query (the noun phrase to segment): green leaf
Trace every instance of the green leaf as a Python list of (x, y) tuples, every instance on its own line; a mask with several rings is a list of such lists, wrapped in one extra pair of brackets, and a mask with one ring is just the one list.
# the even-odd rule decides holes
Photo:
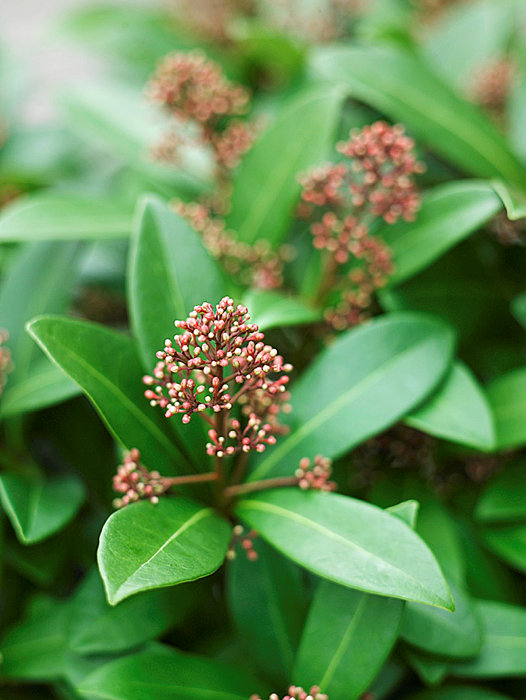
[(333, 700), (357, 700), (367, 690), (385, 661), (397, 638), (404, 607), (402, 601), (357, 592), (323, 580), (318, 587), (303, 632), (294, 670), (294, 681), (306, 687), (317, 684)]
[(5, 473), (0, 476), (0, 500), (4, 510), (10, 520), (19, 540), (26, 545), (42, 541), (62, 528), (74, 517), (85, 499), (85, 488), (81, 481), (73, 476), (54, 477), (46, 479), (37, 474), (25, 474)]
[(238, 516), (261, 534), (263, 538), (295, 562), (322, 577), (339, 584), (367, 592), (426, 603), (447, 609), (454, 609), (449, 590), (438, 565), (425, 544), (401, 519), (365, 502), (333, 493), (315, 492), (306, 493), (298, 489), (277, 489), (240, 501), (235, 508)]
[(186, 161), (183, 168), (176, 168), (152, 161), (151, 148), (159, 142), (166, 125), (161, 113), (145, 99), (140, 88), (130, 86), (115, 82), (103, 83), (99, 81), (97, 84), (83, 85), (69, 91), (62, 99), (66, 117), (72, 129), (139, 173), (160, 190), (173, 197), (175, 193), (197, 196), (207, 184), (208, 176), (203, 166), (196, 168), (196, 173), (191, 173)]
[(477, 608), (482, 620), (485, 634), (483, 647), (479, 655), (474, 660), (452, 665), (451, 670), (454, 675), (460, 677), (487, 678), (497, 678), (503, 676), (522, 676), (526, 674), (526, 609), (522, 607), (489, 601), (477, 601)]
[(262, 478), (269, 475), (284, 475), (292, 473), (302, 457), (323, 454), (328, 457), (337, 457), (361, 442), (389, 427), (424, 399), (438, 383), (449, 366), (454, 342), (452, 331), (442, 321), (426, 315), (408, 313), (386, 316), (345, 333), (316, 359), (293, 386), (291, 402), (293, 408), (291, 433), (279, 441), (252, 473), (250, 479)]
[(526, 444), (526, 368), (520, 368), (498, 377), (490, 383), (487, 389), (487, 393), (493, 413), (496, 427), (496, 448), (501, 450), (519, 447)]
[(72, 600), (69, 617), (69, 646), (72, 651), (81, 654), (99, 654), (129, 650), (164, 634), (185, 617), (195, 599), (194, 590), (191, 586), (179, 586), (175, 588), (156, 591), (148, 591), (134, 596), (115, 607), (109, 606), (105, 598), (104, 588), (97, 569), (93, 568), (81, 583)]
[(149, 697), (158, 700), (246, 700), (253, 692), (258, 690), (258, 683), (242, 672), (214, 661), (182, 653), (172, 648), (158, 645), (154, 648), (122, 657), (95, 671), (82, 681), (78, 691), (82, 697), (91, 700), (106, 698), (113, 700), (144, 700)]
[(63, 660), (67, 645), (66, 631), (68, 608), (63, 602), (50, 598), (41, 598), (33, 601), (25, 618), (11, 629), (3, 638), (0, 644), (1, 663), (0, 668), (0, 677), (28, 681), (49, 681), (59, 678), (63, 672)]
[(411, 696), (407, 700), (508, 700), (507, 696), (502, 695), (491, 690), (480, 687), (463, 686), (454, 686), (425, 691)]
[(38, 318), (29, 324), (28, 330), (53, 361), (77, 383), (90, 400), (112, 433), (128, 449), (135, 447), (139, 449), (144, 464), (160, 471), (171, 470), (174, 461), (181, 459), (181, 454), (172, 439), (159, 413), (149, 406), (144, 396), (142, 381), (143, 372), (135, 343), (128, 337), (96, 324), (65, 318), (51, 316)]
[(522, 187), (526, 176), (524, 167), (510, 150), (505, 140), (477, 108), (460, 98), (427, 66), (420, 56), (391, 46), (338, 47), (322, 48), (313, 54), (313, 71), (322, 77), (345, 87), (353, 98), (360, 100), (388, 115), (391, 119), (402, 122), (424, 143), (428, 144), (439, 154), (464, 171), (476, 177), (505, 179)]
[(524, 188), (520, 189), (500, 181), (493, 181), (492, 185), (496, 193), (500, 198), (506, 211), (507, 216), (512, 222), (526, 217), (526, 196)]
[(441, 18), (431, 26), (424, 47), (426, 55), (437, 72), (452, 85), (457, 87), (460, 93), (464, 92), (475, 87), (477, 72), (481, 66), (495, 59), (499, 59), (506, 51), (513, 32), (515, 17), (514, 7), (516, 3), (508, 0), (499, 0), (495, 2), (485, 0), (474, 2), (462, 3), (452, 8)]
[(59, 367), (49, 362), (47, 358), (43, 357), (34, 362), (31, 367), (31, 374), (25, 378), (20, 378), (14, 385), (12, 384), (2, 397), (1, 404), (1, 415), (6, 417), (37, 410), (63, 402), (79, 394), (80, 390)]
[(343, 100), (343, 93), (340, 89), (315, 87), (298, 94), (280, 110), (279, 115), (243, 160), (235, 176), (230, 213), (227, 218), (228, 229), (234, 230), (240, 240), (253, 243), (259, 240), (267, 240), (273, 244), (279, 243), (287, 232), (292, 220), (292, 215), (300, 193), (298, 175), (325, 158), (333, 139)]
[(227, 587), (229, 608), (243, 645), (264, 675), (270, 678), (278, 685), (290, 683), (294, 658), (301, 632), (306, 595), (302, 583), (300, 570), (291, 562), (278, 554), (275, 550), (258, 538), (253, 545), (259, 557), (254, 561), (249, 560), (240, 546), (235, 557), (227, 566)]
[(496, 529), (485, 529), (482, 534), (485, 544), (498, 556), (508, 564), (526, 574), (526, 524), (517, 525), (503, 526)]
[(403, 504), (391, 505), (403, 499), (415, 499), (419, 504), (416, 532), (428, 545), (443, 569), (449, 571), (457, 581), (464, 581), (466, 565), (455, 521), (447, 509), (440, 501), (433, 490), (419, 479), (391, 470), (378, 480), (368, 495), (368, 500), (383, 508), (390, 506), (389, 511), (397, 513)]
[(439, 658), (427, 655), (409, 647), (405, 647), (402, 652), (410, 665), (424, 683), (429, 686), (434, 686), (440, 684), (447, 675), (449, 671), (449, 667), (448, 663)]
[(129, 505), (113, 513), (106, 522), (102, 531), (97, 557), (109, 604), (114, 605), (137, 592), (178, 584), (208, 576), (221, 566), (227, 551), (231, 530), (227, 521), (210, 508), (181, 497), (175, 499), (163, 497), (157, 505), (144, 501)]
[(128, 296), (130, 300), (131, 324), (139, 343), (146, 368), (153, 368), (156, 362), (155, 353), (164, 347), (164, 340), (175, 335), (174, 320), (186, 318), (195, 305), (207, 301), (215, 305), (226, 293), (226, 284), (220, 270), (204, 246), (199, 236), (186, 222), (159, 199), (147, 196), (141, 203), (137, 213), (133, 245), (130, 259)]
[[(10, 266), (0, 289), (0, 326), (9, 332), (8, 347), (12, 355), (13, 368), (1, 401), (2, 409), (12, 401), (16, 401), (17, 393), (32, 385), (36, 395), (29, 400), (33, 409), (52, 404), (52, 399), (61, 399), (75, 395), (78, 391), (71, 381), (62, 382), (60, 391), (47, 394), (40, 389), (41, 372), (51, 365), (25, 331), (25, 324), (35, 316), (44, 313), (62, 312), (70, 302), (77, 273), (77, 262), (78, 246), (74, 243), (55, 243), (43, 242), (25, 245)], [(42, 402), (38, 401), (39, 395)]]
[(0, 219), (0, 241), (87, 240), (92, 240), (129, 237), (132, 224), (132, 213), (130, 205), (112, 199), (105, 200), (98, 196), (93, 196), (48, 191), (34, 194), (15, 202), (4, 210)]
[(515, 464), (507, 466), (503, 471), (495, 475), (486, 486), (477, 504), (476, 511), (477, 519), (487, 522), (496, 522), (521, 520), (526, 521), (526, 462), (520, 461)]
[(394, 261), (394, 272), (390, 276), (389, 285), (393, 286), (406, 280), (428, 266), (435, 260), (479, 228), (502, 209), (502, 203), (490, 183), (482, 181), (463, 181), (440, 185), (424, 194), (422, 205), (414, 222), (400, 221), (393, 225), (382, 225), (376, 232), (391, 248)]
[(434, 436), (481, 450), (491, 450), (495, 443), (495, 433), (492, 414), (484, 391), (468, 368), (457, 360), (443, 383), (425, 403), (406, 417), (404, 421), (407, 425)]
[(251, 290), (243, 297), (243, 303), (249, 310), (252, 321), (258, 325), (260, 330), (264, 331), (274, 328), (294, 326), (319, 322), (323, 317), (322, 311), (311, 306), (301, 298), (274, 291), (256, 290)]
[(401, 519), (415, 531), (420, 506), (419, 502), (415, 500), (407, 500), (393, 506), (386, 508), (387, 511)]
[(407, 603), (401, 631), (401, 637), (410, 644), (426, 652), (446, 657), (452, 657), (463, 658), (473, 656), (479, 652), (482, 644), (482, 628), (475, 607), (469, 595), (454, 579), (450, 578), (449, 583), (455, 602), (455, 609), (453, 613), (414, 603)]
[(526, 292), (522, 292), (512, 300), (511, 305), (511, 309), (512, 313), (515, 318), (524, 329), (526, 329)]

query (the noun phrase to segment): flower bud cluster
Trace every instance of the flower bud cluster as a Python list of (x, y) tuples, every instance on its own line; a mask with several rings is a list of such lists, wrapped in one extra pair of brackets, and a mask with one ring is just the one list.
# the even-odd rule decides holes
[(326, 294), (332, 294), (332, 298), (321, 300), (327, 302), (326, 319), (337, 331), (359, 323), (366, 318), (375, 291), (385, 285), (392, 270), (391, 252), (382, 240), (370, 234), (371, 224), (380, 217), (388, 224), (395, 224), (400, 218), (410, 222), (415, 217), (420, 201), (413, 177), (424, 169), (414, 156), (414, 141), (406, 135), (402, 125), (390, 126), (382, 120), (360, 130), (353, 130), (348, 141), (340, 143), (337, 148), (347, 161), (314, 168), (299, 180), (303, 189), (298, 213), (301, 217), (314, 219), (310, 227), (315, 248), (327, 252), (327, 278), (324, 283)]
[[(246, 152), (251, 148), (257, 131), (254, 125), (236, 119), (248, 110), (250, 98), (248, 90), (243, 86), (230, 82), (224, 75), (219, 65), (208, 59), (203, 52), (197, 50), (188, 53), (179, 52), (168, 55), (160, 63), (150, 83), (148, 92), (151, 100), (163, 106), (169, 114), (181, 122), (194, 125), (198, 133), (198, 140), (204, 147), (211, 147), (218, 166), (227, 169), (235, 167)], [(154, 150), (153, 155), (164, 160), (177, 162), (178, 149), (182, 142), (180, 135), (172, 132)]]
[(310, 459), (305, 457), (300, 460), (299, 466), (294, 475), (298, 478), (298, 486), (304, 490), (311, 490), (334, 491), (338, 488), (336, 482), (330, 480), (332, 473), (332, 461), (328, 458), (318, 455), (314, 459), (314, 464), (312, 464)]
[[(220, 458), (240, 452), (263, 451), (266, 446), (275, 442), (274, 433), (279, 432), (275, 407), (282, 405), (287, 396), (286, 387), (292, 367), (285, 363), (276, 350), (263, 342), (264, 336), (255, 324), (251, 324), (247, 308), (240, 305), (236, 306), (231, 298), (225, 296), (215, 308), (209, 302), (196, 306), (186, 321), (176, 321), (175, 325), (180, 331), (173, 340), (167, 339), (163, 350), (157, 352), (158, 361), (152, 376), (144, 376), (143, 381), (149, 387), (144, 394), (151, 404), (162, 408), (166, 417), (181, 413), (183, 423), (189, 423), (194, 414), (201, 414), (210, 422), (210, 414), (218, 416), (209, 432), (210, 441), (207, 445), (207, 453)], [(249, 408), (248, 420), (243, 426), (239, 418), (229, 418), (229, 413), (238, 402), (243, 407), (267, 406), (259, 413)]]
[[(269, 700), (328, 700), (328, 696), (320, 691), (319, 686), (313, 686), (309, 691), (305, 691), (302, 687), (296, 686), (290, 686), (286, 695), (281, 698), (278, 694), (273, 693), (269, 696)], [(261, 700), (260, 696), (254, 694), (249, 700)]]
[(156, 471), (149, 472), (145, 467), (140, 464), (140, 454), (138, 450), (134, 448), (125, 455), (124, 463), (118, 467), (117, 473), (113, 478), (113, 487), (115, 491), (124, 495), (120, 498), (115, 499), (113, 503), (116, 508), (120, 508), (134, 502), (141, 500), (148, 500), (155, 504), (159, 502), (159, 496), (165, 492), (170, 486), (168, 482)]
[(283, 269), (288, 256), (288, 250), (285, 246), (277, 252), (273, 251), (269, 243), (264, 240), (259, 241), (252, 245), (236, 240), (233, 232), (227, 230), (224, 222), (221, 218), (212, 216), (210, 210), (202, 204), (196, 203), (187, 203), (176, 199), (172, 204), (174, 210), (188, 221), (196, 231), (200, 233), (206, 247), (213, 257), (219, 261), (223, 268), (243, 285), (264, 289), (273, 289), (281, 287), (283, 280)]
[(7, 331), (0, 329), (0, 396), (7, 379), (7, 375), (11, 368), (11, 354), (9, 350), (5, 345), (8, 339), (9, 335)]
[(500, 123), (505, 119), (506, 105), (516, 73), (516, 65), (507, 57), (495, 59), (482, 63), (475, 72), (473, 80), (467, 91), (470, 98), (484, 109)]
[(257, 532), (253, 530), (246, 532), (242, 525), (237, 524), (233, 529), (232, 538), (227, 553), (227, 557), (230, 561), (236, 558), (236, 545), (240, 545), (246, 556), (249, 561), (256, 561), (258, 558), (258, 554), (254, 547), (254, 541), (257, 536)]

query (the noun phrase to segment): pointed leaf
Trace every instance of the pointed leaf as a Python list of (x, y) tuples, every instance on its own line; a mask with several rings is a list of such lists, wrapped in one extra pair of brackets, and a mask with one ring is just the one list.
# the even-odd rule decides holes
[(354, 591), (323, 580), (318, 587), (303, 632), (294, 671), (294, 680), (306, 687), (317, 684), (333, 700), (357, 700), (367, 690), (385, 661), (396, 641), (404, 608), (403, 602), (396, 600)]
[(413, 600), (448, 609), (454, 608), (450, 593), (436, 560), (422, 540), (399, 518), (365, 502), (332, 493), (316, 492), (305, 493), (298, 489), (277, 489), (240, 501), (235, 508), (238, 516), (256, 530), (271, 544), (294, 561), (322, 577), (345, 586), (368, 592), (409, 600)]
[(432, 71), (419, 55), (391, 46), (334, 47), (319, 49), (313, 56), (313, 69), (316, 74), (347, 88), (353, 98), (363, 101), (388, 115), (390, 119), (402, 122), (424, 143), (429, 144), (438, 153), (466, 172), (478, 177), (503, 179), (522, 186), (526, 175), (526, 170), (509, 148), (505, 140), (482, 113), (471, 104), (463, 100)]
[(496, 448), (501, 450), (519, 447), (526, 444), (526, 368), (519, 368), (497, 378), (487, 387), (487, 394), (493, 411), (496, 429)]
[(33, 411), (60, 403), (80, 394), (80, 388), (57, 366), (52, 363), (43, 355), (41, 359), (35, 360), (31, 367), (31, 374), (10, 385), (1, 400), (1, 414), (5, 417)]
[(306, 594), (302, 583), (300, 569), (258, 538), (253, 545), (259, 557), (254, 561), (249, 560), (241, 547), (233, 561), (229, 562), (227, 569), (227, 586), (229, 606), (236, 627), (241, 637), (242, 643), (263, 673), (279, 685), (290, 683), (294, 658), (302, 628)]
[(259, 240), (267, 240), (273, 244), (280, 243), (289, 228), (300, 191), (298, 175), (323, 160), (332, 143), (342, 104), (342, 91), (334, 88), (316, 88), (299, 93), (282, 109), (273, 124), (269, 127), (244, 159), (235, 176), (230, 213), (227, 218), (228, 228), (234, 230), (240, 240), (253, 243)]
[(198, 234), (179, 216), (158, 198), (148, 197), (141, 202), (136, 217), (133, 246), (131, 253), (129, 271), (129, 291), (131, 323), (140, 347), (146, 369), (150, 372), (156, 362), (155, 353), (164, 347), (164, 340), (175, 335), (174, 321), (185, 319), (195, 306), (205, 301), (215, 304), (227, 293), (226, 284), (217, 264), (205, 248)]
[(496, 529), (487, 529), (482, 532), (483, 539), (488, 548), (504, 561), (521, 572), (526, 573), (526, 524), (517, 525), (503, 526)]
[(111, 698), (111, 700), (143, 700), (150, 698), (157, 700), (246, 700), (253, 692), (258, 690), (258, 683), (241, 671), (211, 660), (183, 653), (169, 647), (157, 645), (154, 648), (122, 657), (100, 668), (81, 681), (78, 691), (86, 700), (98, 700), (102, 698)]
[(113, 606), (136, 592), (178, 584), (208, 576), (221, 566), (227, 551), (231, 530), (229, 523), (212, 509), (181, 497), (173, 499), (165, 497), (156, 505), (146, 501), (129, 505), (112, 514), (105, 524), (101, 534), (97, 558), (109, 602)]
[(450, 577), (448, 582), (455, 601), (455, 609), (453, 613), (414, 603), (407, 604), (401, 630), (401, 637), (410, 644), (428, 653), (448, 657), (458, 657), (463, 658), (473, 656), (480, 650), (482, 643), (482, 630), (476, 609), (468, 593)]
[(408, 425), (431, 435), (481, 450), (492, 450), (495, 442), (495, 433), (492, 414), (484, 391), (468, 368), (457, 360), (443, 383), (425, 403), (406, 417), (404, 422)]
[(243, 297), (243, 304), (249, 309), (251, 320), (259, 326), (260, 330), (265, 331), (272, 328), (294, 326), (319, 322), (323, 317), (322, 310), (311, 307), (300, 298), (273, 291), (251, 290)]
[(526, 672), (526, 608), (502, 603), (486, 601), (477, 601), (477, 608), (482, 621), (485, 634), (483, 647), (479, 655), (472, 660), (452, 665), (451, 670), (454, 675), (460, 677), (487, 678), (497, 678), (503, 676), (524, 676)]
[(135, 447), (139, 449), (143, 463), (161, 471), (169, 470), (174, 461), (181, 459), (181, 453), (175, 445), (159, 413), (149, 406), (144, 396), (142, 380), (143, 373), (135, 344), (129, 337), (93, 323), (58, 317), (42, 317), (32, 322), (27, 329), (53, 361), (79, 385), (95, 407), (110, 430), (123, 445), (129, 449)]
[[(9, 404), (18, 391), (29, 382), (36, 392), (31, 405), (33, 409), (52, 404), (52, 398), (57, 399), (74, 395), (79, 392), (72, 381), (63, 380), (61, 390), (53, 396), (41, 391), (39, 387), (40, 373), (44, 367), (49, 367), (49, 362), (25, 331), (25, 324), (38, 314), (62, 312), (70, 302), (77, 273), (78, 244), (72, 243), (43, 243), (25, 244), (10, 266), (0, 288), (0, 326), (9, 332), (8, 346), (12, 356), (13, 367), (0, 404)], [(43, 402), (36, 401), (39, 394)]]
[(97, 569), (93, 568), (81, 583), (72, 600), (69, 617), (69, 645), (72, 651), (82, 654), (100, 654), (128, 650), (165, 633), (184, 618), (195, 599), (194, 590), (191, 586), (180, 586), (170, 589), (149, 591), (136, 595), (114, 607), (109, 606), (106, 600), (103, 584)]
[(427, 396), (440, 380), (448, 368), (453, 348), (453, 335), (447, 324), (430, 316), (409, 313), (390, 315), (371, 322), (344, 334), (318, 357), (294, 385), (292, 391), (292, 429), (289, 435), (280, 439), (278, 443), (258, 465), (251, 475), (250, 480), (273, 474), (287, 475), (293, 472), (302, 457), (323, 454), (328, 457), (336, 457), (393, 424)]
[(132, 224), (132, 210), (128, 204), (113, 200), (105, 200), (98, 196), (94, 196), (48, 191), (32, 195), (15, 202), (4, 210), (0, 219), (0, 241), (87, 240), (126, 238), (130, 236)]
[(488, 483), (477, 504), (476, 515), (479, 520), (487, 522), (500, 522), (521, 520), (526, 522), (526, 462), (520, 461), (515, 464), (507, 466), (502, 472), (496, 474)]
[(64, 657), (67, 647), (67, 624), (68, 606), (62, 602), (51, 598), (40, 598), (33, 601), (23, 619), (8, 631), (0, 643), (1, 665), (0, 675), (5, 678), (29, 681), (45, 682), (57, 679), (63, 675)]
[(475, 231), (502, 209), (502, 203), (489, 182), (479, 181), (463, 181), (440, 185), (424, 194), (422, 205), (414, 222), (400, 221), (393, 225), (382, 225), (376, 232), (388, 245), (392, 251), (394, 262), (394, 271), (389, 279), (389, 285), (393, 286), (410, 278), (428, 266), (455, 245)]
[(19, 540), (26, 545), (42, 541), (62, 528), (74, 517), (85, 499), (85, 488), (81, 481), (73, 476), (54, 477), (46, 480), (38, 474), (25, 475), (10, 473), (0, 474), (0, 500), (4, 510), (11, 522)]

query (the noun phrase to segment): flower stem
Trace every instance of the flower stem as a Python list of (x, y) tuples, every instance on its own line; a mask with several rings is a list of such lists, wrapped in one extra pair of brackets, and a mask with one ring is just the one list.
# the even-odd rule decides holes
[(224, 494), (227, 499), (230, 499), (238, 496), (270, 489), (284, 487), (290, 487), (297, 486), (299, 481), (297, 476), (291, 477), (280, 477), (245, 483), (228, 487), (224, 490)]
[(170, 487), (189, 484), (214, 481), (218, 479), (217, 471), (205, 473), (173, 477), (167, 477), (163, 479), (165, 484)]

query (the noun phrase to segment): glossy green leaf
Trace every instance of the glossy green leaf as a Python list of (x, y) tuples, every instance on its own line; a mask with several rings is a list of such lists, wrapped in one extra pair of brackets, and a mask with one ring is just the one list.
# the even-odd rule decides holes
[(227, 566), (227, 587), (229, 607), (234, 623), (241, 637), (243, 646), (260, 669), (262, 674), (270, 678), (278, 685), (290, 683), (294, 658), (300, 636), (305, 609), (306, 595), (302, 582), (300, 569), (258, 538), (253, 545), (259, 557), (254, 561), (249, 560), (241, 547), (237, 547), (236, 557)]
[(49, 191), (35, 194), (14, 203), (3, 211), (0, 220), (0, 241), (87, 240), (118, 238), (126, 238), (130, 236), (132, 224), (132, 211), (130, 205), (114, 200), (105, 200), (100, 197)]
[(31, 374), (24, 378), (20, 378), (13, 386), (13, 383), (1, 398), (1, 412), (4, 417), (16, 415), (32, 411), (60, 403), (81, 393), (79, 387), (57, 366), (51, 363), (43, 355), (42, 359), (35, 360), (31, 367)]
[(62, 528), (74, 517), (85, 499), (85, 488), (81, 481), (73, 476), (54, 477), (46, 479), (37, 474), (26, 474), (5, 473), (0, 476), (0, 501), (15, 530), (18, 538), (22, 543), (31, 544), (42, 541)]
[(389, 427), (424, 399), (432, 391), (449, 367), (454, 341), (452, 331), (441, 321), (429, 316), (408, 313), (391, 315), (371, 322), (344, 334), (318, 357), (294, 384), (292, 390), (292, 430), (288, 436), (280, 439), (278, 443), (258, 465), (251, 475), (251, 479), (272, 475), (292, 473), (302, 457), (320, 453), (330, 457), (338, 456), (375, 434)]
[(502, 695), (492, 690), (481, 687), (463, 685), (461, 686), (453, 686), (430, 690), (410, 696), (409, 700), (508, 700), (507, 696)]
[(407, 500), (393, 506), (386, 508), (388, 512), (395, 515), (401, 519), (415, 531), (420, 506), (419, 502), (415, 500)]
[(228, 228), (234, 230), (240, 240), (253, 243), (259, 240), (267, 240), (275, 245), (281, 241), (289, 228), (300, 191), (298, 176), (310, 167), (324, 160), (332, 144), (343, 100), (343, 92), (335, 88), (317, 88), (298, 93), (285, 107), (276, 119), (266, 130), (244, 159), (235, 176), (230, 215), (226, 216)]
[[(53, 395), (41, 391), (39, 381), (41, 374), (50, 364), (42, 353), (25, 331), (25, 324), (38, 314), (62, 312), (70, 302), (77, 273), (77, 262), (78, 246), (74, 243), (59, 243), (43, 242), (25, 245), (11, 264), (0, 289), (0, 327), (9, 332), (8, 347), (11, 353), (13, 368), (9, 376), (9, 382), (1, 399), (2, 411), (4, 402), (8, 405), (12, 400), (16, 402), (16, 395), (31, 383), (36, 394), (31, 398), (31, 408), (37, 408), (51, 404), (53, 398), (62, 400), (79, 392), (72, 381), (62, 381), (60, 390)], [(42, 402), (36, 401), (39, 395)]]
[(305, 493), (298, 489), (278, 489), (240, 501), (235, 508), (238, 516), (261, 534), (263, 538), (292, 560), (322, 577), (339, 584), (367, 592), (426, 603), (447, 609), (454, 608), (448, 587), (437, 563), (425, 544), (401, 519), (365, 502), (332, 493), (316, 492)]
[(426, 686), (435, 686), (441, 683), (447, 675), (449, 670), (448, 663), (439, 658), (424, 654), (411, 647), (406, 646), (403, 650), (404, 656), (410, 665)]
[(27, 612), (27, 616), (7, 632), (0, 643), (1, 662), (0, 667), (0, 677), (19, 680), (44, 682), (56, 679), (62, 675), (64, 657), (67, 647), (67, 635), (66, 631), (68, 610), (67, 604), (51, 598), (35, 599)]
[(478, 601), (477, 608), (482, 620), (485, 634), (483, 647), (479, 655), (472, 660), (457, 664), (451, 667), (452, 673), (457, 676), (462, 677), (495, 678), (503, 676), (524, 676), (526, 672), (526, 609), (522, 607), (488, 601)]
[(505, 208), (508, 219), (515, 221), (526, 217), (526, 194), (523, 187), (522, 189), (501, 181), (493, 181), (492, 185), (495, 191), (502, 201)]
[(503, 138), (484, 115), (471, 104), (463, 100), (436, 75), (417, 54), (390, 46), (333, 47), (320, 49), (314, 53), (312, 64), (314, 73), (345, 87), (354, 98), (360, 100), (385, 113), (390, 119), (402, 122), (424, 143), (428, 144), (438, 153), (466, 172), (477, 177), (501, 178), (522, 187), (526, 174), (525, 168), (514, 155)]
[(508, 564), (526, 574), (526, 523), (515, 525), (504, 526), (493, 529), (487, 529), (482, 532), (483, 539), (488, 548)]
[(222, 565), (228, 547), (231, 529), (227, 521), (212, 509), (181, 497), (173, 498), (162, 498), (157, 505), (144, 501), (129, 505), (113, 513), (106, 522), (101, 534), (97, 557), (108, 600), (112, 606), (137, 592), (178, 584), (198, 579), (211, 574)]
[(128, 295), (130, 300), (131, 323), (139, 343), (146, 368), (153, 368), (156, 361), (155, 352), (164, 347), (164, 340), (175, 335), (174, 320), (187, 318), (194, 306), (206, 301), (216, 305), (227, 292), (226, 284), (216, 263), (205, 248), (198, 234), (191, 229), (190, 225), (159, 199), (148, 197), (142, 201), (137, 212), (133, 245), (130, 258)]
[(274, 328), (316, 323), (323, 319), (322, 310), (314, 308), (300, 298), (273, 291), (259, 290), (251, 290), (243, 297), (243, 303), (249, 310), (252, 321), (258, 325), (260, 329), (264, 331)]
[(491, 382), (487, 389), (487, 393), (494, 416), (496, 431), (496, 447), (500, 450), (523, 446), (526, 442), (526, 368), (519, 368), (497, 378)]
[(526, 521), (526, 462), (520, 460), (518, 463), (506, 466), (504, 470), (494, 476), (489, 482), (483, 492), (477, 504), (476, 515), (479, 520), (490, 522), (501, 522), (521, 520)]
[(129, 337), (96, 324), (70, 319), (50, 316), (37, 319), (29, 325), (29, 331), (54, 362), (62, 368), (79, 385), (95, 407), (110, 430), (127, 449), (138, 448), (144, 464), (162, 471), (170, 470), (174, 462), (182, 457), (159, 413), (149, 406), (144, 396), (142, 380), (143, 372), (135, 343)]
[(404, 421), (407, 425), (434, 436), (481, 450), (491, 450), (495, 443), (495, 433), (492, 414), (484, 391), (468, 368), (457, 360), (443, 383), (425, 403), (406, 417)]
[(357, 700), (367, 690), (385, 661), (397, 638), (404, 607), (403, 602), (396, 600), (354, 591), (324, 580), (318, 587), (303, 632), (294, 670), (294, 680), (305, 687), (317, 685), (333, 700)]
[(449, 583), (456, 607), (453, 613), (428, 606), (412, 603), (407, 604), (400, 635), (403, 639), (410, 644), (426, 652), (446, 657), (463, 658), (474, 656), (480, 650), (482, 643), (482, 628), (474, 605), (469, 594), (450, 577)]
[(459, 535), (455, 521), (448, 510), (441, 502), (434, 491), (420, 480), (406, 474), (402, 475), (395, 470), (391, 470), (376, 482), (368, 495), (368, 499), (378, 506), (385, 508), (389, 506), (389, 511), (396, 513), (404, 503), (392, 504), (403, 499), (415, 499), (419, 505), (416, 526), (416, 532), (428, 545), (443, 569), (449, 572), (458, 581), (464, 581), (466, 566)]
[(78, 691), (85, 700), (97, 700), (104, 698), (115, 700), (144, 700), (149, 697), (158, 700), (246, 700), (261, 685), (241, 671), (211, 660), (182, 653), (171, 648), (158, 645), (154, 648), (120, 658), (95, 671), (83, 680)]
[(191, 605), (195, 600), (194, 589), (190, 586), (179, 586), (174, 588), (144, 592), (124, 601), (120, 605), (113, 607), (109, 606), (106, 600), (103, 584), (97, 569), (93, 568), (81, 583), (71, 602), (70, 613), (68, 617), (69, 627), (68, 641), (71, 651), (82, 654), (99, 654), (124, 651), (136, 647), (149, 640), (157, 638), (165, 633), (186, 616)]
[(394, 261), (394, 271), (390, 277), (389, 284), (393, 286), (406, 280), (420, 271), (479, 228), (502, 209), (502, 203), (489, 182), (471, 180), (440, 185), (424, 194), (422, 205), (414, 222), (400, 221), (393, 225), (382, 225), (377, 233), (391, 248)]

